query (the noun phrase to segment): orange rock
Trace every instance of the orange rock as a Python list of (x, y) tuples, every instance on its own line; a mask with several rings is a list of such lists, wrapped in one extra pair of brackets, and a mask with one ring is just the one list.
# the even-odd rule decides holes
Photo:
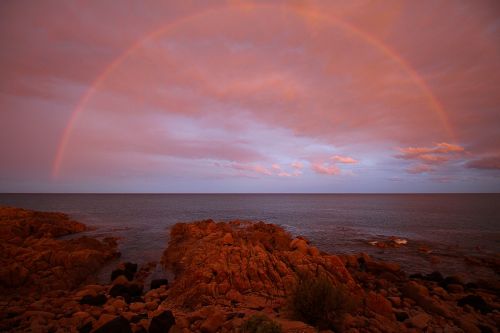
[(391, 302), (381, 295), (373, 292), (369, 292), (366, 296), (365, 301), (366, 307), (370, 310), (374, 312), (390, 319), (394, 318)]
[[(2, 257), (0, 273), (0, 294), (23, 294), (33, 291), (42, 292), (59, 289), (74, 288), (85, 280), (108, 260), (116, 256), (116, 246), (110, 247), (109, 243), (104, 243), (94, 239), (86, 237), (64, 240), (53, 239), (57, 237), (86, 230), (85, 225), (71, 220), (67, 215), (58, 213), (45, 213), (13, 208), (0, 208), (0, 240), (2, 244), (2, 252), (9, 254)], [(18, 241), (23, 238), (23, 242)]]
[(223, 244), (226, 245), (232, 245), (234, 241), (233, 237), (231, 233), (226, 233), (222, 239)]
[(308, 252), (308, 246), (306, 241), (302, 239), (298, 238), (296, 238), (292, 240), (290, 244), (290, 247), (292, 250), (296, 250), (304, 254), (307, 254)]
[[(162, 263), (166, 268), (174, 271), (176, 278), (167, 292), (169, 303), (177, 306), (192, 307), (229, 301), (238, 302), (242, 301), (238, 295), (244, 295), (260, 293), (274, 297), (284, 297), (294, 284), (297, 272), (304, 271), (328, 275), (331, 280), (337, 283), (349, 283), (354, 287), (352, 278), (339, 257), (320, 254), (317, 249), (308, 245), (306, 239), (298, 238), (292, 240), (289, 234), (281, 228), (271, 224), (236, 221), (225, 223), (218, 223), (208, 220), (188, 224), (184, 223), (175, 225), (171, 230), (171, 240), (162, 257)], [(231, 242), (234, 246), (220, 246)]]
[(219, 329), (223, 324), (225, 320), (225, 316), (223, 312), (219, 311), (221, 310), (214, 309), (214, 310), (210, 315), (203, 323), (200, 328), (201, 332), (206, 333), (214, 333), (218, 331)]

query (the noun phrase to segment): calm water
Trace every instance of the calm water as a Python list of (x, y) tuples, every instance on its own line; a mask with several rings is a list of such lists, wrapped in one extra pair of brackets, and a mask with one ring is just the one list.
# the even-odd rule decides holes
[[(177, 222), (205, 219), (224, 220), (239, 219), (264, 221), (281, 225), (295, 235), (304, 235), (322, 250), (337, 253), (367, 252), (380, 258), (399, 262), (409, 271), (427, 271), (438, 269), (446, 273), (464, 272), (464, 262), (458, 258), (464, 254), (500, 253), (500, 194), (442, 194), (380, 195), (336, 194), (332, 195), (312, 194), (222, 194), (149, 195), (143, 194), (0, 194), (0, 204), (46, 211), (61, 211), (69, 214), (75, 219), (97, 228), (87, 234), (94, 236), (120, 236), (120, 248), (123, 260), (139, 262), (158, 260), (168, 241), (168, 228)], [(382, 238), (388, 236), (398, 236), (409, 240), (408, 246), (398, 249), (381, 250), (367, 244), (367, 241)], [(429, 257), (419, 252), (418, 248), (423, 245), (431, 248), (440, 259), (438, 263), (431, 263)]]

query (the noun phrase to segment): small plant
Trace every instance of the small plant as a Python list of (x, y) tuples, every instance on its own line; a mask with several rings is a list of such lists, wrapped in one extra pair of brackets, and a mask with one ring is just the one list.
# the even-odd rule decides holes
[(241, 327), (241, 333), (281, 333), (282, 331), (281, 326), (277, 323), (271, 319), (264, 315), (252, 315), (249, 319), (245, 321)]
[(351, 311), (355, 308), (355, 301), (349, 294), (345, 285), (334, 285), (327, 276), (315, 277), (305, 274), (299, 274), (297, 283), (289, 299), (289, 306), (292, 313), (295, 318), (321, 329), (332, 329), (338, 331), (342, 331), (342, 324), (345, 314)]

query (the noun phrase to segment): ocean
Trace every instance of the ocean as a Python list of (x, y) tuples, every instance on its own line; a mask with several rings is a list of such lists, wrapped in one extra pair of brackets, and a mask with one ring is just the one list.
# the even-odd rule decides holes
[[(115, 236), (120, 238), (121, 260), (141, 263), (158, 260), (167, 245), (169, 229), (175, 223), (206, 219), (225, 221), (237, 219), (244, 220), (263, 221), (280, 225), (292, 234), (305, 236), (322, 251), (341, 254), (366, 252), (380, 259), (398, 262), (409, 273), (438, 270), (445, 274), (460, 274), (465, 275), (473, 269), (475, 276), (492, 277), (492, 271), (484, 267), (470, 267), (470, 261), (464, 260), (466, 256), (500, 255), (500, 194), (0, 194), (0, 205), (19, 207), (38, 210), (63, 212), (95, 229), (84, 234), (95, 237)], [(381, 249), (369, 244), (370, 241), (386, 239), (391, 236), (408, 239), (407, 245), (397, 248)]]

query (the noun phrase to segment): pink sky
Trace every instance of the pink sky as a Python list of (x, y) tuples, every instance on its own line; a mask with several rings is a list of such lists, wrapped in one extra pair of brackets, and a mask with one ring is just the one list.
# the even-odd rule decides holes
[(156, 1), (140, 2), (74, 1), (1, 1), (0, 10), (0, 192), (492, 192), (500, 192), (500, 7), (497, 1), (358, 1)]

